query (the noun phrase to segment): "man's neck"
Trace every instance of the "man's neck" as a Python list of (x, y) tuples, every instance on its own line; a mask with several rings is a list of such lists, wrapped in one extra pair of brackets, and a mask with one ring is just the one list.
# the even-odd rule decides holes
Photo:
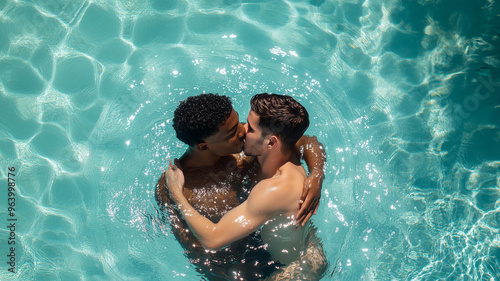
[(288, 162), (291, 162), (295, 164), (300, 164), (300, 161), (298, 155), (292, 151), (284, 153), (279, 149), (277, 149), (270, 152), (265, 154), (266, 155), (257, 156), (257, 158), (261, 167), (262, 175), (262, 179), (270, 178), (275, 175), (279, 168)]
[(195, 149), (197, 148), (193, 148), (189, 147), (185, 152), (179, 160), (183, 168), (207, 167), (213, 167), (222, 157), (215, 155), (211, 153), (202, 153)]

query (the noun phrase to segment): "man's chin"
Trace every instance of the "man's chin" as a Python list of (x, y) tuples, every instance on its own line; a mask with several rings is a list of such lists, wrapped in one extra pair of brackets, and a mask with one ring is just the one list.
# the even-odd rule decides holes
[(251, 152), (251, 151), (244, 149), (243, 150), (244, 154), (247, 156), (254, 156)]

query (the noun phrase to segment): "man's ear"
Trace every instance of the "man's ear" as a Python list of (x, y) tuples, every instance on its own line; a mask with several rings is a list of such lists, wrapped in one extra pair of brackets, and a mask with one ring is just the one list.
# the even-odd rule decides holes
[(271, 135), (269, 139), (267, 147), (269, 148), (267, 149), (271, 149), (273, 148), (278, 144), (279, 140), (275, 135)]
[(196, 149), (201, 152), (208, 150), (208, 145), (205, 143), (200, 143), (196, 145)]

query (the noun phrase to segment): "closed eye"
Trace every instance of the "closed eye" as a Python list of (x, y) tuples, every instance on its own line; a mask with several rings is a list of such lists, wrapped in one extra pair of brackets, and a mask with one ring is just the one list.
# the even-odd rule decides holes
[(234, 137), (236, 133), (236, 131), (234, 132), (230, 135), (226, 138), (229, 139), (230, 139)]

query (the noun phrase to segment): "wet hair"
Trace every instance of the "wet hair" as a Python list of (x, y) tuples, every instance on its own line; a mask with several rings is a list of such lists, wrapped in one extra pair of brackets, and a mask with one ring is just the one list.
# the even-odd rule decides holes
[(296, 143), (302, 136), (308, 127), (309, 125), (309, 116), (307, 110), (298, 102), (290, 96), (264, 93), (255, 95), (251, 99), (251, 110), (255, 112), (259, 117), (259, 127), (263, 130), (264, 136), (271, 134), (278, 136), (278, 137), (284, 145), (284, 151), (292, 149)]
[(177, 138), (188, 145), (191, 146), (204, 142), (205, 139), (217, 133), (220, 125), (224, 123), (229, 117), (233, 109), (229, 97), (221, 95), (208, 93), (189, 97), (185, 100), (180, 102), (174, 113), (173, 123), (173, 127), (176, 133)]

